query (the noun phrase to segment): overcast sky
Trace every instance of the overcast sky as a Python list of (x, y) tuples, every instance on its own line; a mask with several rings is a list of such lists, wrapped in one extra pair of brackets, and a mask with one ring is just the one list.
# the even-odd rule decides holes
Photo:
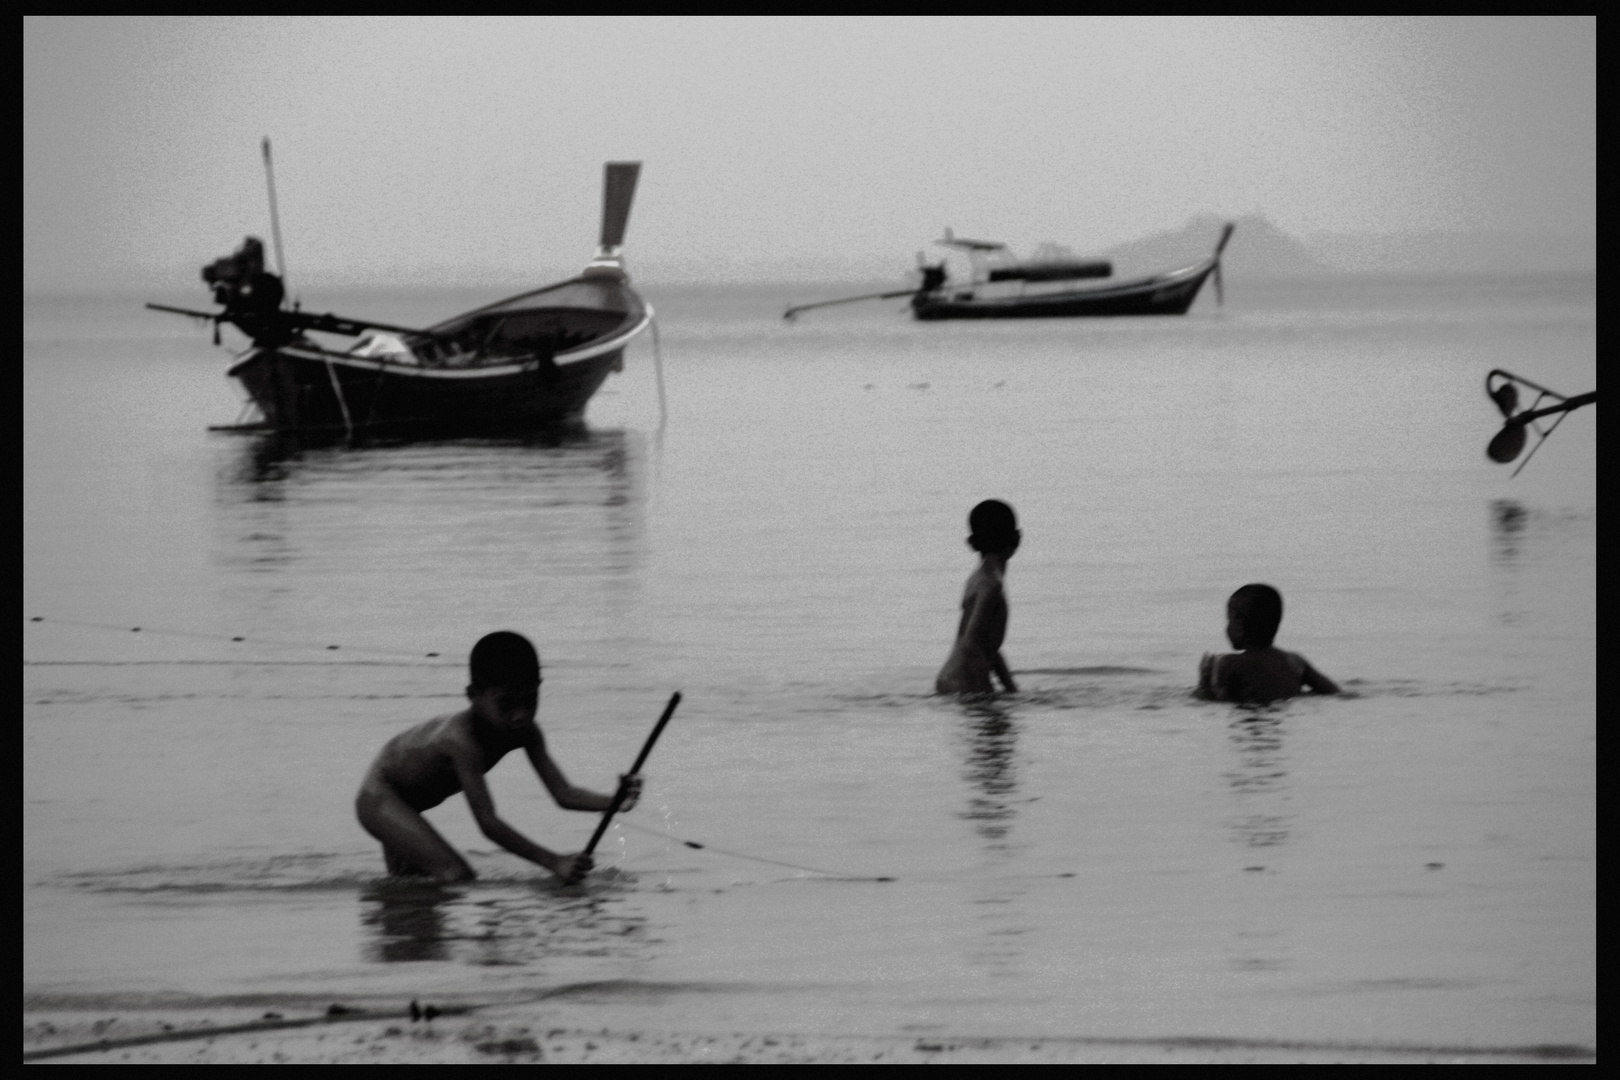
[(901, 272), (943, 225), (1026, 249), (1050, 240), (1087, 252), (1179, 225), (1197, 213), (1263, 213), (1289, 232), (1501, 231), (1591, 237), (1595, 232), (1595, 19), (447, 19), (28, 19), (24, 21), (24, 288), (69, 288), (117, 276), (134, 284), (182, 284), (251, 231), (269, 238), (259, 137), (273, 138), (289, 277), (297, 281), (551, 280), (574, 272), (595, 248), (602, 162), (635, 158), (646, 162), (626, 245), (633, 271), (661, 280)]

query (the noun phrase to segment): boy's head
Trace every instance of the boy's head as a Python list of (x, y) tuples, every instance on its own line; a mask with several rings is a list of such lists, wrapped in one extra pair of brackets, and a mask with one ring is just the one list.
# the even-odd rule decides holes
[(476, 643), (470, 655), (470, 682), (466, 690), (468, 698), (476, 702), (487, 697), (491, 708), (502, 714), (522, 712), (527, 707), (530, 719), (537, 704), (538, 686), (540, 682), (540, 664), (538, 655), (532, 644), (522, 635), (508, 631), (500, 631), (485, 636)]
[(1227, 634), (1234, 648), (1245, 649), (1272, 645), (1280, 624), (1283, 607), (1280, 593), (1269, 585), (1254, 583), (1239, 588), (1229, 598), (1227, 606), (1228, 621)]
[(973, 508), (968, 517), (970, 535), (967, 541), (970, 547), (983, 554), (1000, 554), (1011, 555), (1019, 545), (1021, 537), (1012, 508), (1004, 502), (992, 499), (983, 501)]
[(486, 635), (475, 644), (470, 655), (470, 694), (493, 688), (515, 688), (528, 689), (537, 683), (540, 677), (540, 663), (538, 655), (532, 644), (522, 635), (508, 631), (500, 631)]
[(470, 657), (470, 682), (466, 691), (475, 715), (501, 728), (521, 731), (533, 722), (538, 706), (540, 663), (536, 650), (525, 637), (509, 630), (488, 634), (475, 644)]

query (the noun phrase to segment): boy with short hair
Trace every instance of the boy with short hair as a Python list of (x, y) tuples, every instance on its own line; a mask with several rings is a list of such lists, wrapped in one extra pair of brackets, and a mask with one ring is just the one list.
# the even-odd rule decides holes
[(1227, 635), (1233, 647), (1243, 651), (1233, 654), (1204, 654), (1200, 662), (1196, 696), (1212, 700), (1261, 703), (1300, 695), (1302, 687), (1317, 694), (1337, 694), (1340, 687), (1316, 670), (1302, 656), (1275, 648), (1272, 644), (1282, 618), (1282, 598), (1276, 588), (1259, 583), (1246, 585), (1233, 592), (1227, 603)]
[[(541, 680), (539, 658), (531, 643), (521, 635), (503, 630), (483, 637), (470, 655), (469, 707), (410, 728), (387, 742), (370, 768), (355, 801), (361, 826), (381, 843), (390, 875), (426, 875), (443, 882), (471, 880), (477, 875), (467, 862), (421, 815), (458, 791), (463, 792), (483, 835), (507, 850), (569, 881), (589, 871), (592, 862), (588, 854), (559, 855), (529, 840), (498, 817), (483, 776), (511, 750), (523, 748), (542, 783), (561, 808), (588, 811), (606, 811), (613, 798), (572, 786), (548, 754), (535, 719)], [(620, 777), (628, 795), (620, 810), (629, 810), (640, 796), (640, 777)]]
[(1012, 507), (998, 500), (985, 500), (970, 511), (968, 545), (981, 554), (981, 561), (966, 583), (957, 636), (950, 655), (936, 678), (936, 693), (994, 693), (993, 674), (1009, 693), (1018, 691), (1000, 650), (1006, 631), (1009, 612), (1003, 584), (1008, 562), (1022, 541)]

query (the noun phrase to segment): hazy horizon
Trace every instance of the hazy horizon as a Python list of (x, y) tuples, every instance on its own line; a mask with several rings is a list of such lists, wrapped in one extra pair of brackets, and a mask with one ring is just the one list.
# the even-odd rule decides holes
[(946, 225), (1028, 250), (1047, 242), (1095, 252), (1181, 229), (1203, 216), (1260, 216), (1307, 247), (1325, 237), (1531, 239), (1578, 271), (1595, 264), (1595, 19), (1543, 19), (24, 19), (24, 291), (190, 287), (199, 267), (252, 233), (270, 239), (259, 138), (272, 138), (290, 284), (314, 287), (538, 283), (574, 273), (595, 247), (603, 160), (645, 161), (626, 251), (641, 282), (892, 280)]

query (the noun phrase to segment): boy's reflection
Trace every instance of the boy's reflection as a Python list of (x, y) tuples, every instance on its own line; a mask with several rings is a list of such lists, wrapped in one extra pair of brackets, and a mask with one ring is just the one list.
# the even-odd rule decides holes
[(545, 955), (598, 956), (639, 956), (645, 944), (646, 917), (625, 909), (622, 896), (614, 892), (579, 895), (546, 882), (526, 888), (470, 894), (466, 886), (443, 885), (424, 878), (378, 879), (360, 890), (365, 957), (374, 962), (457, 961), (489, 967), (528, 964)]
[(1014, 766), (1016, 728), (1009, 710), (992, 699), (964, 702), (967, 722), (968, 747), (964, 775), (974, 787), (969, 796), (968, 807), (962, 816), (974, 822), (976, 831), (987, 840), (1000, 843), (1007, 836), (1014, 811), (1012, 804), (1017, 782)]
[(1229, 737), (1238, 753), (1238, 765), (1224, 776), (1242, 808), (1231, 820), (1236, 839), (1243, 846), (1256, 848), (1287, 843), (1292, 815), (1278, 813), (1278, 797), (1287, 791), (1282, 715), (1268, 709), (1245, 709), (1229, 726)]
[[(1223, 775), (1237, 807), (1228, 821), (1235, 842), (1248, 851), (1242, 856), (1247, 872), (1264, 872), (1270, 859), (1262, 849), (1289, 844), (1293, 814), (1282, 812), (1282, 803), (1288, 796), (1287, 757), (1284, 746), (1284, 706), (1241, 707), (1229, 725), (1229, 740), (1237, 752), (1237, 764)], [(1295, 962), (1287, 920), (1279, 922), (1277, 912), (1265, 904), (1245, 905), (1240, 911), (1229, 948), (1229, 962), (1233, 970), (1248, 972), (1273, 972), (1289, 970)]]
[(462, 892), (425, 880), (381, 881), (368, 886), (360, 893), (363, 904), (362, 924), (372, 936), (366, 944), (368, 958), (379, 962), (403, 962), (445, 960), (449, 958), (448, 935), (442, 906), (460, 897)]

